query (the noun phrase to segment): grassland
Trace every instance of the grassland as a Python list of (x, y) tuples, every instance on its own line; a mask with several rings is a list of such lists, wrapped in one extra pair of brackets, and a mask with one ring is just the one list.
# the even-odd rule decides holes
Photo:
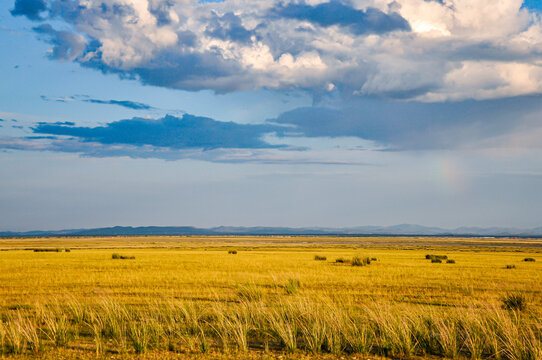
[[(89, 238), (0, 239), (0, 269), (0, 350), (8, 357), (79, 358), (111, 357), (128, 358), (136, 355), (145, 358), (288, 358), (325, 358), (377, 356), (518, 359), (542, 359), (542, 239), (512, 239), (296, 237), (108, 237)], [(447, 256), (439, 263), (425, 257), (429, 254)], [(353, 257), (359, 257), (361, 266), (351, 266)]]

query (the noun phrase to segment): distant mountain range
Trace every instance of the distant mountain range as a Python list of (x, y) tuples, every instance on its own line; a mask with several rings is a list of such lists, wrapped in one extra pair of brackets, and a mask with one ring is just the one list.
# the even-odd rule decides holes
[(158, 235), (328, 235), (351, 236), (359, 235), (392, 236), (412, 236), (416, 235), (427, 236), (487, 236), (504, 237), (508, 236), (527, 237), (542, 237), (542, 227), (525, 230), (525, 229), (493, 227), (489, 228), (471, 227), (461, 227), (454, 229), (446, 229), (409, 224), (390, 226), (366, 226), (343, 228), (308, 227), (304, 228), (272, 227), (231, 227), (225, 226), (209, 228), (199, 228), (187, 226), (176, 226), (172, 227), (158, 226), (134, 227), (118, 226), (112, 227), (85, 229), (73, 229), (46, 231), (32, 231), (22, 232), (0, 231), (0, 237), (31, 237), (54, 236), (113, 236)]

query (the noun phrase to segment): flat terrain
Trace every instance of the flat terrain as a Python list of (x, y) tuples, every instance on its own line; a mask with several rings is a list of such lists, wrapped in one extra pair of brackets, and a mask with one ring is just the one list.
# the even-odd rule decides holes
[[(282, 304), (286, 307), (302, 302), (318, 313), (321, 304), (332, 304), (333, 308), (365, 312), (369, 309), (387, 309), (386, 314), (443, 314), (456, 316), (460, 312), (471, 314), (492, 311), (502, 315), (511, 313), (502, 309), (503, 297), (520, 293), (529, 306), (522, 313), (536, 343), (540, 345), (540, 321), (530, 322), (542, 317), (542, 239), (501, 239), (397, 237), (109, 237), (105, 238), (54, 238), (0, 239), (0, 284), (0, 311), (6, 325), (17, 316), (31, 317), (39, 329), (47, 323), (36, 314), (45, 309), (55, 308), (53, 317), (58, 320), (59, 314), (65, 314), (71, 324), (69, 341), (61, 346), (54, 346), (55, 336), (49, 336), (52, 330), (39, 330), (43, 340), (38, 351), (29, 345), (23, 350), (3, 349), (12, 356), (28, 356), (29, 352), (45, 357), (50, 356), (73, 358), (101, 355), (128, 357), (137, 349), (128, 344), (119, 345), (105, 335), (103, 348), (99, 348), (90, 330), (93, 319), (73, 319), (73, 304), (99, 314), (106, 303), (122, 307), (126, 312), (174, 304), (212, 310), (214, 315), (203, 322), (215, 330), (220, 322), (215, 315), (221, 312), (255, 311), (252, 306), (269, 308)], [(286, 356), (291, 351), (280, 338), (264, 346), (261, 334), (254, 335), (257, 325), (251, 323), (246, 329), (248, 353), (237, 353), (244, 345), (231, 337), (229, 347), (216, 330), (209, 337), (209, 351), (216, 354), (211, 358), (235, 356)], [(142, 349), (150, 359), (165, 350), (168, 356), (211, 356), (199, 354), (202, 344), (185, 344), (164, 349), (157, 345)], [(420, 339), (414, 338), (411, 350), (386, 350), (376, 339), (367, 353), (392, 356), (422, 356), (430, 351), (415, 344)], [(295, 359), (305, 354), (337, 352), (325, 345), (309, 347), (299, 328)], [(353, 266), (349, 261), (355, 257), (373, 259), (368, 266)], [(464, 344), (457, 344), (458, 356), (473, 357), (472, 351)], [(429, 254), (447, 256), (441, 263), (435, 263), (425, 257)], [(340, 356), (353, 356), (344, 345)], [(112, 259), (113, 253), (128, 259)], [(63, 251), (35, 251), (56, 248)], [(327, 258), (319, 261), (315, 260), (316, 255)], [(126, 338), (132, 338), (127, 327)], [(346, 262), (336, 263), (342, 257)], [(435, 350), (435, 356), (444, 355)], [(523, 261), (529, 257), (536, 261)]]

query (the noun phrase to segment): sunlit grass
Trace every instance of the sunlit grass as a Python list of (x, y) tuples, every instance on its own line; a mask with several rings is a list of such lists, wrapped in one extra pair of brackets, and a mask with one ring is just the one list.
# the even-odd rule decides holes
[[(0, 338), (4, 354), (38, 354), (51, 348), (66, 349), (75, 344), (90, 344), (92, 353), (103, 354), (108, 351), (143, 354), (155, 351), (224, 352), (274, 351), (340, 354), (357, 353), (390, 356), (408, 356), (428, 354), (444, 357), (523, 359), (540, 359), (542, 292), (542, 254), (539, 248), (518, 248), (499, 251), (486, 247), (442, 246), (435, 250), (428, 246), (365, 245), (363, 239), (338, 245), (302, 244), (305, 238), (289, 238), (288, 244), (281, 238), (260, 238), (251, 243), (245, 238), (218, 238), (212, 247), (204, 240), (200, 247), (182, 238), (177, 245), (185, 247), (144, 248), (151, 239), (126, 240), (127, 247), (120, 248), (121, 240), (115, 238), (116, 249), (81, 249), (80, 244), (111, 245), (110, 240), (88, 239), (52, 239), (50, 244), (42, 243), (49, 249), (69, 247), (72, 251), (34, 252), (35, 242), (25, 250), (0, 251)], [(111, 254), (120, 254), (131, 261), (114, 261)], [(155, 238), (162, 245), (174, 240)], [(240, 250), (233, 256), (229, 252), (233, 246)], [(444, 262), (431, 263), (437, 257)], [(346, 259), (341, 264), (334, 259)]]

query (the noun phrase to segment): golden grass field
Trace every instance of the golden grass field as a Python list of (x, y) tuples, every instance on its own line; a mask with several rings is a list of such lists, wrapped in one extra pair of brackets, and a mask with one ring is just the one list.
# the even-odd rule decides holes
[[(542, 359), (542, 239), (477, 239), (402, 237), (244, 237), (120, 237), (0, 239), (0, 272), (0, 351), (7, 357), (78, 358), (200, 358), (204, 359), (287, 358), (445, 357), (451, 358)], [(517, 294), (527, 305), (525, 309), (505, 309), (503, 299)], [(336, 258), (377, 258), (366, 266), (354, 266), (350, 263), (335, 263)], [(431, 263), (426, 254), (445, 255), (456, 263)], [(72, 250), (57, 252), (37, 252), (33, 250), (55, 248)], [(112, 259), (114, 253), (136, 259)], [(326, 260), (315, 261), (315, 255), (324, 256)]]

